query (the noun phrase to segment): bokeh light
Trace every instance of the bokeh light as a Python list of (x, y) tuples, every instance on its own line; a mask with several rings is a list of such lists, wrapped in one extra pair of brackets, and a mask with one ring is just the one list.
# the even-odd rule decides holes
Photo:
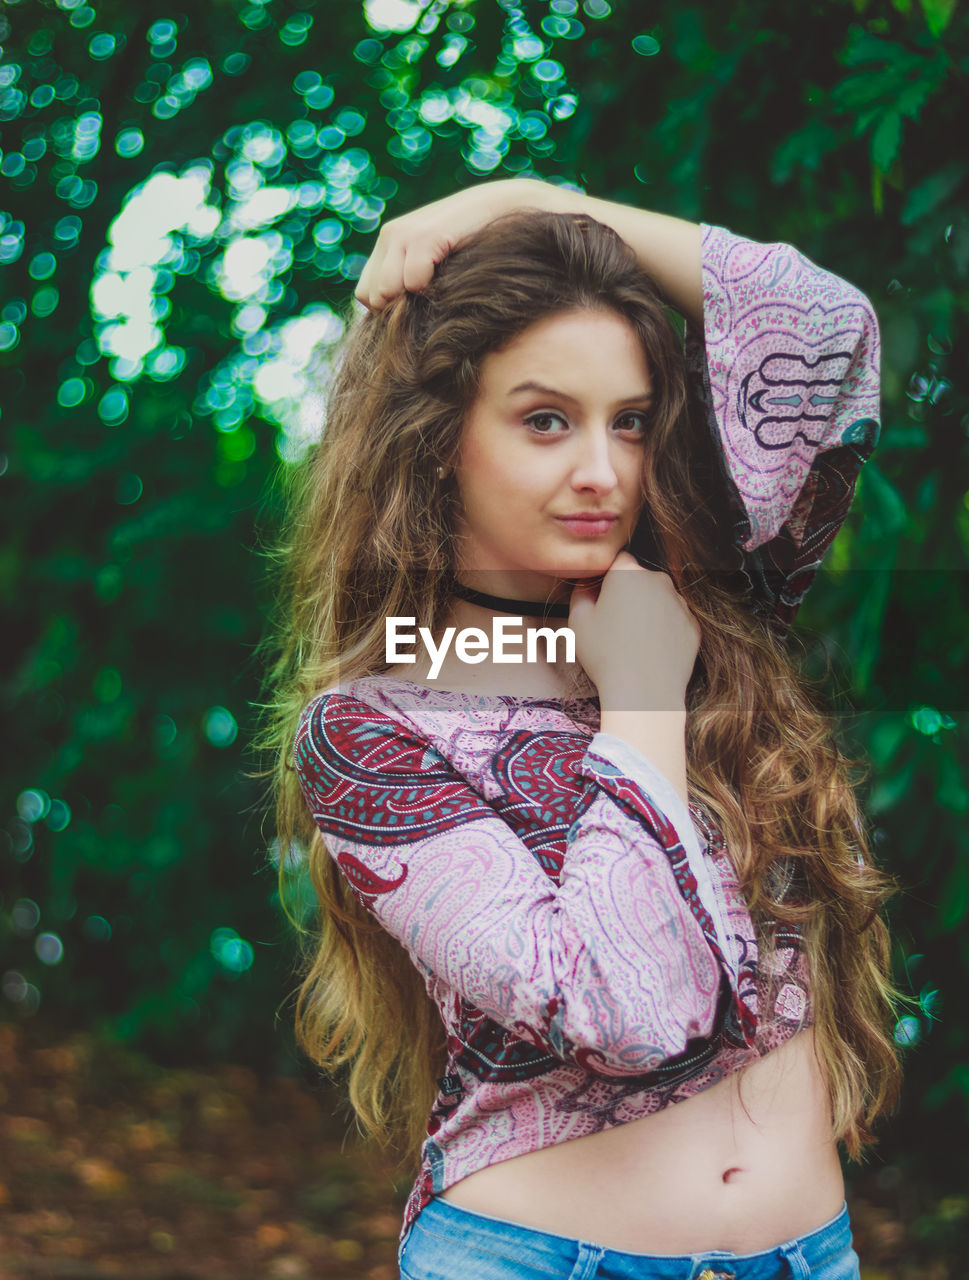
[(914, 710), (909, 716), (912, 724), (920, 734), (930, 737), (937, 735), (941, 729), (953, 729), (957, 722), (950, 716), (941, 712), (934, 707), (923, 706)]
[(45, 965), (52, 966), (60, 963), (64, 955), (64, 948), (63, 943), (59, 935), (53, 932), (46, 932), (38, 935), (35, 940), (34, 949), (37, 956)]
[(10, 841), (10, 848), (13, 855), (18, 861), (27, 861), (31, 856), (33, 848), (33, 836), (31, 824), (21, 819), (15, 819), (7, 824), (7, 830)]
[(897, 1044), (903, 1047), (911, 1047), (919, 1043), (922, 1037), (922, 1028), (920, 1020), (916, 1017), (907, 1015), (897, 1020), (894, 1031), (894, 1038)]
[(177, 725), (172, 717), (163, 714), (156, 717), (152, 726), (152, 734), (155, 745), (164, 750), (170, 747), (174, 744), (178, 734)]
[(29, 936), (36, 928), (40, 919), (40, 908), (36, 902), (28, 898), (20, 898), (15, 902), (11, 911), (11, 919), (14, 929), (21, 935)]
[(210, 940), (210, 949), (211, 953), (223, 970), (230, 976), (238, 976), (251, 968), (254, 960), (254, 950), (251, 944), (240, 937), (234, 929), (227, 927), (219, 927), (212, 932)]
[(118, 426), (127, 419), (129, 408), (128, 394), (125, 388), (116, 385), (109, 388), (103, 395), (98, 404), (98, 414), (104, 424), (108, 426)]
[(401, 33), (411, 30), (420, 18), (425, 6), (418, 0), (364, 0), (363, 7), (367, 23), (375, 31), (382, 33), (396, 32)]
[(212, 745), (221, 748), (229, 747), (235, 740), (238, 734), (238, 725), (236, 719), (228, 709), (222, 706), (214, 706), (209, 708), (204, 717), (203, 726), (206, 737)]
[(47, 792), (40, 789), (29, 789), (21, 792), (17, 800), (17, 810), (19, 815), (25, 822), (34, 823), (39, 821), (46, 817), (50, 809), (51, 801)]
[(0, 982), (4, 996), (18, 1007), (18, 1011), (24, 1014), (34, 1014), (39, 1007), (41, 996), (39, 989), (25, 978), (18, 970), (9, 970), (4, 973)]
[(131, 505), (139, 500), (143, 492), (143, 483), (140, 476), (134, 473), (126, 473), (118, 479), (115, 489), (115, 499), (118, 504), (126, 506)]
[(140, 154), (144, 147), (144, 136), (141, 130), (137, 128), (128, 128), (119, 132), (115, 140), (115, 151), (124, 158), (132, 158)]
[(101, 915), (91, 915), (85, 919), (82, 929), (83, 935), (86, 940), (94, 942), (104, 942), (109, 941), (112, 935), (111, 924)]
[(56, 798), (51, 801), (50, 808), (45, 820), (48, 829), (54, 832), (62, 832), (69, 826), (72, 815), (70, 807), (65, 801)]

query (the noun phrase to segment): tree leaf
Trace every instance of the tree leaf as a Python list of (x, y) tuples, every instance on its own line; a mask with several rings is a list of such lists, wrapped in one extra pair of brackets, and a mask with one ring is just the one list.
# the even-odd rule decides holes
[(969, 864), (964, 857), (957, 855), (957, 859), (953, 865), (942, 886), (939, 905), (939, 922), (942, 928), (947, 931), (955, 928), (962, 923), (969, 911)]
[(956, 160), (943, 168), (931, 174), (911, 190), (903, 208), (900, 220), (905, 225), (911, 225), (924, 215), (934, 209), (957, 190), (969, 172), (969, 166), (964, 162)]
[(969, 810), (969, 791), (966, 787), (958, 761), (954, 754), (947, 753), (939, 759), (939, 782), (936, 794), (937, 801), (942, 806), (954, 812), (965, 813)]
[(923, 106), (939, 83), (940, 79), (937, 75), (933, 75), (909, 82), (896, 98), (894, 104), (895, 109), (902, 115), (913, 119), (917, 118)]
[(859, 108), (888, 100), (894, 99), (904, 81), (902, 75), (897, 68), (890, 66), (873, 71), (858, 73), (847, 77), (834, 87), (831, 96), (833, 101), (845, 109)]
[(890, 766), (899, 750), (909, 737), (909, 730), (905, 717), (900, 715), (883, 718), (873, 726), (868, 736), (868, 749), (874, 763), (880, 770), (885, 770)]
[(876, 539), (895, 534), (905, 528), (908, 520), (907, 508), (903, 496), (876, 464), (869, 462), (865, 468), (859, 486), (864, 496), (866, 512), (875, 525), (874, 532)]
[(927, 24), (932, 35), (937, 38), (941, 35), (948, 25), (955, 11), (956, 0), (921, 0), (922, 8)]
[(915, 770), (914, 762), (910, 761), (898, 772), (888, 777), (879, 779), (872, 789), (869, 800), (868, 809), (873, 816), (878, 816), (896, 807), (908, 792), (911, 786)]
[(857, 28), (840, 60), (846, 65), (853, 66), (876, 62), (883, 62), (898, 66), (911, 60), (913, 56), (904, 46), (895, 41), (885, 40)]
[(902, 134), (902, 116), (895, 110), (890, 110), (884, 115), (872, 134), (871, 147), (872, 160), (882, 173), (887, 173), (891, 168), (900, 151)]

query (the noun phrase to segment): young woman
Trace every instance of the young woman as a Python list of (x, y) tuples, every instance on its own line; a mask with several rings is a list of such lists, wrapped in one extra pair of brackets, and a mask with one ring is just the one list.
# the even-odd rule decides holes
[[(387, 225), (357, 287), (369, 310), (349, 336), (321, 442), (305, 468), (289, 550), (287, 645), (277, 673), (278, 824), (282, 846), (307, 845), (321, 922), (296, 1011), (302, 1044), (325, 1067), (349, 1066), (350, 1098), (366, 1130), (381, 1136), (398, 1120), (422, 1143), (420, 1171), (406, 1210), (400, 1258), (403, 1277), (840, 1277), (856, 1275), (837, 1143), (856, 1159), (898, 1093), (886, 927), (878, 913), (890, 887), (869, 856), (849, 774), (826, 719), (783, 651), (783, 635), (850, 502), (856, 475), (878, 436), (878, 334), (867, 299), (793, 250), (518, 180), (471, 189)], [(566, 623), (575, 636), (574, 661), (538, 643)], [(686, 317), (685, 355), (665, 306)]]

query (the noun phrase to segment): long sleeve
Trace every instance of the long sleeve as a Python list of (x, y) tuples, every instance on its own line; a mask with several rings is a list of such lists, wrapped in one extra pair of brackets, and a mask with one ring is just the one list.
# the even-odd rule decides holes
[(694, 392), (716, 441), (734, 517), (733, 540), (742, 551), (756, 601), (782, 632), (790, 623), (850, 505), (860, 468), (870, 455), (879, 435), (879, 332), (869, 299), (843, 279), (816, 266), (790, 245), (755, 243), (716, 226), (704, 226), (702, 260), (704, 312), (702, 334), (687, 326), (687, 357)]
[(556, 882), (516, 817), (516, 799), (499, 785), (488, 799), (468, 783), (429, 742), (382, 711), (352, 696), (323, 694), (305, 710), (295, 741), (294, 762), (307, 804), (344, 876), (385, 929), (401, 943), (428, 981), (444, 982), (465, 1001), (528, 1042), (602, 1076), (641, 1075), (683, 1052), (693, 1042), (727, 1034), (740, 1046), (753, 1044), (756, 1031), (755, 983), (739, 966), (724, 928), (724, 910), (702, 868), (695, 830), (673, 789), (642, 756), (609, 735), (572, 736), (553, 757), (533, 758), (535, 734), (509, 735), (493, 760), (494, 778), (514, 774), (521, 796), (546, 784), (551, 767), (555, 787), (576, 801)]

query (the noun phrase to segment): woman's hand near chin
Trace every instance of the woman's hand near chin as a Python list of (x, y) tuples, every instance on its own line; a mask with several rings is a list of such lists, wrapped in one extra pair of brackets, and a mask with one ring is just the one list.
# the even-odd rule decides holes
[(577, 194), (534, 179), (509, 179), (475, 185), (384, 223), (355, 290), (356, 298), (372, 310), (381, 310), (404, 291), (418, 292), (429, 284), (437, 264), (461, 241), (503, 214), (528, 209), (556, 212), (570, 212)]
[(576, 657), (598, 690), (601, 709), (601, 729), (623, 739), (647, 757), (668, 777), (683, 799), (687, 799), (685, 731), (686, 725), (686, 691), (700, 645), (700, 627), (668, 574), (643, 568), (628, 551), (619, 552), (596, 595), (594, 587), (578, 586), (572, 592), (569, 624), (576, 636)]

